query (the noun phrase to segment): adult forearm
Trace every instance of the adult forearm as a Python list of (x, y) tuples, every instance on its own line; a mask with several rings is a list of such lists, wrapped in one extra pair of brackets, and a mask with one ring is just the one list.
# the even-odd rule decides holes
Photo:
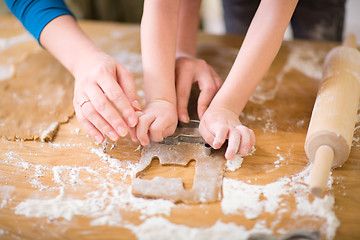
[(62, 0), (43, 0), (39, 1), (33, 0), (4, 0), (11, 11), (21, 22), (28, 31), (34, 36), (36, 40), (39, 40), (39, 36), (46, 25), (55, 18), (64, 15), (73, 15)]
[(284, 33), (297, 3), (297, 0), (275, 0), (273, 1), (262, 1), (255, 15), (233, 66), (223, 86), (215, 97), (214, 102), (215, 105), (225, 106), (235, 113), (240, 114), (249, 98), (262, 78), (263, 78), (275, 57), (281, 45)]
[(174, 104), (176, 103), (174, 70), (175, 68), (175, 61), (176, 39), (178, 23), (179, 6), (180, 2), (179, 0), (153, 0), (149, 1), (145, 1), (144, 10), (141, 26), (141, 42), (143, 62), (144, 82), (146, 101), (165, 100)]
[(91, 41), (80, 28), (74, 19), (74, 18), (68, 15), (62, 15), (52, 20), (43, 30), (40, 36), (40, 43), (60, 61), (75, 77), (78, 71), (84, 71), (81, 68), (81, 64), (94, 53), (103, 51)]

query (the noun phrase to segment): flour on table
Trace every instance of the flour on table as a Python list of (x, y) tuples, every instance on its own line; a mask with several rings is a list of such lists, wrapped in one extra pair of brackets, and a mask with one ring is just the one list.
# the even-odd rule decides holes
[(26, 33), (8, 38), (0, 38), (0, 52), (3, 51), (8, 48), (23, 42), (31, 41), (35, 41), (34, 40), (30, 34), (26, 32)]
[(125, 51), (120, 51), (112, 54), (114, 58), (122, 64), (123, 64), (125, 68), (134, 74), (138, 74), (142, 73), (142, 62), (141, 55), (137, 53), (133, 52)]
[(243, 162), (243, 157), (240, 157), (242, 156), (238, 154), (231, 160), (227, 160), (226, 165), (226, 170), (232, 171), (233, 172), (241, 167), (241, 166)]
[(8, 66), (4, 65), (0, 65), (0, 81), (6, 80), (12, 77), (15, 73), (15, 66), (13, 65)]
[(265, 223), (261, 221), (255, 224), (254, 229), (248, 230), (243, 226), (239, 226), (233, 223), (224, 223), (219, 220), (212, 226), (208, 228), (193, 228), (183, 225), (174, 224), (164, 218), (160, 217), (153, 217), (148, 219), (138, 226), (130, 224), (124, 225), (134, 233), (139, 240), (166, 239), (183, 240), (181, 239), (196, 240), (200, 239), (209, 240), (224, 239), (224, 237), (227, 239), (246, 239), (253, 233), (263, 233), (272, 234), (266, 227)]
[(15, 187), (14, 186), (10, 186), (5, 185), (1, 186), (0, 187), (0, 209), (4, 208), (10, 201), (11, 203), (11, 196), (14, 191), (15, 191)]
[[(327, 239), (331, 239), (335, 236), (336, 230), (340, 223), (333, 210), (334, 206), (334, 196), (327, 195), (323, 198), (317, 198), (311, 202), (309, 198), (309, 191), (307, 185), (310, 171), (310, 166), (295, 176), (289, 177), (284, 177), (279, 179), (275, 182), (264, 185), (252, 185), (241, 181), (228, 178), (224, 178), (223, 183), (223, 199), (221, 202), (222, 212), (229, 215), (236, 214), (244, 214), (249, 219), (257, 219), (261, 214), (266, 213), (275, 214), (276, 210), (279, 217), (281, 212), (287, 212), (286, 206), (282, 206), (283, 197), (291, 194), (295, 194), (296, 204), (296, 210), (292, 216), (295, 220), (297, 216), (308, 216), (324, 218), (326, 222), (323, 227), (324, 228)], [(328, 184), (331, 188), (332, 179), (330, 179)]]
[[(7, 162), (20, 167), (30, 173), (33, 171), (30, 182), (32, 186), (40, 191), (47, 190), (58, 194), (54, 197), (36, 198), (30, 198), (18, 204), (15, 209), (15, 214), (23, 215), (29, 217), (46, 218), (50, 220), (54, 219), (63, 218), (69, 221), (75, 216), (84, 216), (92, 218), (91, 225), (108, 225), (121, 226), (123, 222), (121, 211), (139, 211), (142, 219), (150, 216), (169, 215), (172, 208), (177, 206), (170, 201), (162, 200), (152, 200), (133, 197), (130, 186), (124, 183), (125, 178), (134, 176), (136, 165), (126, 161), (120, 161), (104, 152), (104, 146), (97, 148), (90, 147), (89, 150), (97, 155), (105, 165), (105, 168), (94, 169), (90, 167), (56, 166), (50, 168), (42, 165), (26, 163), (24, 159), (14, 152), (9, 152)], [(72, 196), (70, 192), (76, 189), (89, 188), (87, 180), (97, 184), (81, 198)], [(51, 187), (41, 182), (41, 177), (47, 174), (53, 174), (52, 179), (56, 186)], [(120, 179), (110, 177), (110, 173), (120, 173), (124, 176)], [(108, 172), (105, 176), (100, 173), (104, 170)]]
[(298, 43), (289, 45), (291, 49), (285, 64), (280, 73), (276, 75), (275, 79), (267, 79), (275, 82), (271, 88), (266, 87), (266, 83), (263, 81), (259, 84), (252, 95), (249, 100), (254, 103), (258, 104), (262, 104), (267, 101), (274, 99), (281, 85), (285, 75), (291, 71), (296, 70), (309, 77), (314, 79), (321, 80), (322, 68), (322, 62), (325, 57), (327, 53), (326, 51), (317, 51), (308, 43)]
[[(324, 218), (323, 230), (328, 239), (332, 239), (340, 222), (333, 211), (334, 203), (334, 196), (328, 195), (322, 199), (309, 200), (309, 194), (307, 185), (309, 176), (309, 167), (294, 176), (280, 178), (275, 182), (265, 185), (252, 185), (241, 181), (228, 178), (223, 179), (223, 198), (221, 202), (222, 212), (226, 215), (243, 215), (249, 219), (256, 219), (265, 213), (274, 214), (278, 216), (270, 226), (263, 220), (257, 220), (256, 226), (250, 230), (232, 223), (224, 223), (219, 221), (209, 228), (192, 228), (187, 226), (174, 224), (167, 220), (165, 216), (170, 216), (172, 209), (177, 207), (171, 201), (137, 198), (133, 196), (129, 185), (124, 183), (124, 179), (132, 178), (135, 174), (137, 165), (127, 161), (121, 161), (104, 152), (105, 144), (98, 147), (89, 147), (89, 151), (99, 158), (103, 166), (96, 168), (88, 166), (57, 166), (49, 167), (38, 164), (28, 163), (24, 157), (13, 151), (8, 151), (1, 162), (18, 167), (20, 171), (26, 171), (30, 176), (29, 181), (33, 187), (41, 191), (51, 192), (53, 197), (47, 196), (43, 198), (29, 198), (19, 203), (15, 208), (15, 213), (29, 217), (46, 218), (50, 220), (62, 218), (68, 221), (72, 220), (75, 216), (82, 216), (91, 218), (90, 225), (107, 225), (124, 227), (132, 230), (139, 239), (150, 239), (157, 236), (169, 236), (173, 239), (182, 239), (186, 237), (190, 239), (220, 239), (225, 232), (229, 236), (242, 236), (236, 239), (243, 239), (250, 234), (259, 232), (273, 235), (277, 223), (281, 220), (281, 216), (288, 210), (282, 201), (284, 196), (293, 194), (295, 198), (296, 209), (291, 218), (299, 216), (307, 216)], [(136, 211), (140, 213), (139, 220), (144, 221), (139, 225), (132, 225), (123, 216), (121, 211)], [(42, 176), (52, 174), (52, 182), (51, 187), (42, 181)], [(9, 193), (4, 201), (0, 202), (3, 207), (11, 200), (11, 189), (7, 188)], [(82, 197), (70, 193), (83, 189), (88, 189)], [(111, 177), (111, 173), (117, 173), (125, 177)], [(88, 180), (95, 184), (89, 189)], [(330, 178), (329, 188), (333, 182)]]

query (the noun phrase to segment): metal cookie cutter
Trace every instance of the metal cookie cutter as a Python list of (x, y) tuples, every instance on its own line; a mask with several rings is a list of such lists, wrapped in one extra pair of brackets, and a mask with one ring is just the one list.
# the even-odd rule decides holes
[(191, 120), (187, 123), (183, 123), (179, 122), (178, 127), (174, 134), (171, 136), (164, 138), (164, 139), (160, 144), (172, 145), (176, 145), (182, 142), (187, 143), (195, 143), (204, 144), (204, 153), (206, 156), (210, 156), (213, 151), (213, 148), (207, 143), (205, 141), (201, 136), (198, 130), (198, 129), (200, 122), (199, 120)]

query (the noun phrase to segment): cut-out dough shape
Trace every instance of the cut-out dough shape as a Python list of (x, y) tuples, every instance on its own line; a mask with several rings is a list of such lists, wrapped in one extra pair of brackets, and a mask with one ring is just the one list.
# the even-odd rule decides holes
[[(152, 142), (142, 150), (142, 154), (138, 171), (132, 185), (132, 195), (150, 198), (161, 198), (170, 200), (174, 202), (194, 203), (215, 202), (221, 200), (222, 196), (222, 182), (225, 166), (224, 150), (215, 151), (208, 157), (204, 151), (204, 144), (182, 142), (176, 145), (169, 145)], [(141, 173), (149, 166), (154, 158), (158, 158), (161, 165), (171, 165), (186, 166), (192, 160), (196, 160), (194, 182), (191, 190), (185, 190), (182, 179), (178, 178), (172, 178), (156, 177), (151, 180), (140, 179)], [(181, 127), (177, 129), (178, 133)]]

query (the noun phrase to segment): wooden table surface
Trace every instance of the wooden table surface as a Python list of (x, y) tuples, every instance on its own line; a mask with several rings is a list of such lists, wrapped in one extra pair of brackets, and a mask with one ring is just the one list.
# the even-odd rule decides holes
[[(0, 239), (143, 239), (210, 239), (246, 239), (253, 228), (260, 229), (269, 234), (280, 235), (298, 229), (319, 230), (323, 239), (332, 237), (330, 233), (336, 229), (336, 217), (340, 223), (336, 231), (335, 239), (360, 239), (360, 142), (360, 132), (356, 130), (350, 157), (343, 167), (333, 170), (329, 183), (330, 187), (319, 203), (330, 204), (330, 208), (311, 208), (306, 210), (307, 206), (314, 207), (316, 201), (306, 189), (308, 161), (304, 151), (304, 140), (321, 76), (321, 68), (325, 55), (336, 43), (301, 41), (284, 42), (270, 70), (240, 116), (242, 122), (254, 130), (256, 137), (256, 149), (252, 156), (245, 157), (241, 168), (233, 172), (227, 170), (224, 175), (224, 199), (218, 203), (189, 205), (180, 203), (175, 205), (168, 201), (134, 198), (129, 192), (136, 166), (140, 158), (139, 144), (131, 142), (128, 138), (121, 139), (116, 143), (109, 142), (105, 145), (98, 145), (83, 131), (74, 116), (68, 123), (61, 124), (58, 132), (52, 142), (0, 140)], [(140, 62), (139, 26), (113, 23), (84, 21), (80, 22), (85, 31), (103, 48), (111, 54), (132, 53), (131, 57), (123, 57), (134, 74), (139, 96), (143, 99), (141, 68), (136, 69)], [(243, 38), (236, 36), (220, 36), (199, 34), (199, 55), (206, 58), (224, 80)], [(181, 177), (187, 190), (193, 185), (194, 163), (186, 167), (160, 166), (155, 160), (143, 178), (150, 179), (155, 176)], [(12, 21), (16, 26), (15, 35), (24, 34), (22, 27), (9, 17), (0, 17), (0, 36), (2, 40), (13, 36), (5, 32), (5, 24)], [(290, 186), (280, 198), (271, 198), (271, 184), (275, 184), (274, 193), (282, 191), (281, 184), (287, 180)], [(236, 196), (242, 197), (244, 193), (244, 204), (250, 201), (248, 209), (241, 206), (231, 212), (225, 203), (236, 206)], [(225, 183), (230, 184), (232, 179), (237, 186), (244, 186), (243, 190), (225, 190)], [(251, 206), (251, 201), (261, 209), (252, 209), (251, 215), (260, 210), (253, 218), (245, 213)], [(38, 46), (32, 42), (24, 51), (30, 51)], [(276, 210), (266, 209), (275, 205)], [(14, 49), (14, 55), (21, 54)], [(335, 199), (333, 206), (329, 199)]]

